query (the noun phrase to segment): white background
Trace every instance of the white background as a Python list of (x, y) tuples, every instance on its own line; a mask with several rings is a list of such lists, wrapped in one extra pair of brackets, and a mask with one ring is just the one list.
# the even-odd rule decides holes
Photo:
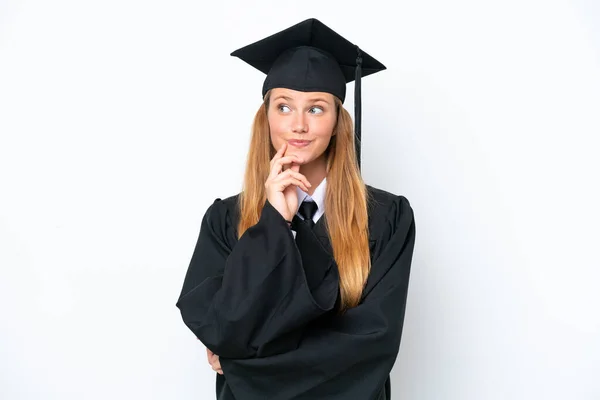
[[(417, 237), (402, 346), (393, 372), (394, 400), (600, 399), (600, 289), (598, 161), (600, 125), (600, 4), (593, 0), (416, 1), (382, 2), (161, 1), (123, 0), (83, 1), (0, 0), (0, 399), (214, 399), (214, 375), (207, 364), (204, 349), (183, 324), (175, 304), (205, 210), (215, 198), (236, 194), (240, 188), (252, 118), (259, 105), (264, 76), (228, 53), (309, 17), (316, 17), (383, 62), (389, 69), (363, 80), (363, 174), (368, 184), (408, 197), (416, 215)], [(352, 84), (345, 105), (353, 111)]]

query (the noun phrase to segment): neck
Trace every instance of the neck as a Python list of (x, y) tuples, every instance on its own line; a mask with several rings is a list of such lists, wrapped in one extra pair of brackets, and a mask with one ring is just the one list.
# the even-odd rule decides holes
[(311, 184), (308, 194), (312, 195), (317, 187), (323, 180), (326, 176), (326, 158), (323, 154), (322, 156), (308, 164), (302, 165), (300, 167), (300, 173), (304, 175)]

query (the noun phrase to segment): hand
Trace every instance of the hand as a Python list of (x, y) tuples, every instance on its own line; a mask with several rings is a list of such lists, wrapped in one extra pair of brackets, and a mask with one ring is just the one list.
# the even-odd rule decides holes
[(223, 375), (223, 371), (220, 364), (219, 357), (219, 356), (215, 354), (210, 350), (207, 347), (207, 355), (208, 361), (211, 366), (213, 370), (219, 374)]
[[(307, 193), (311, 185), (304, 175), (299, 173), (300, 165), (303, 161), (299, 156), (295, 155), (283, 156), (287, 148), (287, 143), (284, 144), (275, 155), (270, 163), (271, 169), (270, 173), (265, 185), (268, 201), (286, 220), (291, 221), (298, 208), (298, 200), (296, 192), (296, 185)], [(292, 165), (284, 171), (284, 165)]]

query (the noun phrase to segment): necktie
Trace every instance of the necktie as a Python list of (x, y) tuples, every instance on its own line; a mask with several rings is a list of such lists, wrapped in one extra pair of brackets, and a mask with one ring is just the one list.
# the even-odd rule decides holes
[(312, 218), (313, 218), (318, 208), (317, 204), (313, 201), (303, 201), (299, 208), (298, 214), (303, 217), (305, 222), (312, 228), (315, 224)]

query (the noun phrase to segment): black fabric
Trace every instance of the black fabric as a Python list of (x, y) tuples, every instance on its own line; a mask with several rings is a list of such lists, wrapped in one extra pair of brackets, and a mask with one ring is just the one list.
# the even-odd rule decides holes
[[(267, 75), (262, 92), (263, 97), (271, 88), (282, 87), (302, 91), (321, 91), (330, 93), (345, 101), (346, 84), (356, 79), (357, 46), (352, 43), (315, 18), (311, 18), (303, 21), (279, 32), (234, 51), (231, 55), (239, 58)], [(383, 64), (361, 50), (362, 64), (360, 78), (387, 69)]]
[(318, 209), (318, 205), (313, 201), (303, 201), (299, 208), (298, 213), (311, 228), (314, 226), (313, 218)]
[(354, 117), (355, 123), (355, 143), (356, 157), (359, 169), (361, 168), (361, 137), (362, 133), (361, 128), (362, 114), (361, 110), (362, 106), (361, 89), (362, 64), (363, 62), (362, 55), (362, 51), (357, 48), (357, 54), (355, 74), (355, 113)]
[(369, 239), (372, 267), (359, 305), (343, 314), (336, 313), (339, 302), (339, 276), (326, 230), (325, 215), (317, 221), (313, 229), (304, 226), (297, 234), (302, 240), (296, 241), (283, 217), (267, 201), (258, 223), (247, 230), (241, 238), (237, 239), (237, 196), (215, 201), (205, 213), (198, 239), (177, 304), (184, 322), (205, 345), (219, 356), (224, 375), (217, 375), (217, 398), (221, 400), (320, 400), (375, 400), (388, 393), (389, 374), (395, 362), (400, 344), (416, 230), (412, 208), (406, 198), (368, 187), (372, 200), (369, 204)]

